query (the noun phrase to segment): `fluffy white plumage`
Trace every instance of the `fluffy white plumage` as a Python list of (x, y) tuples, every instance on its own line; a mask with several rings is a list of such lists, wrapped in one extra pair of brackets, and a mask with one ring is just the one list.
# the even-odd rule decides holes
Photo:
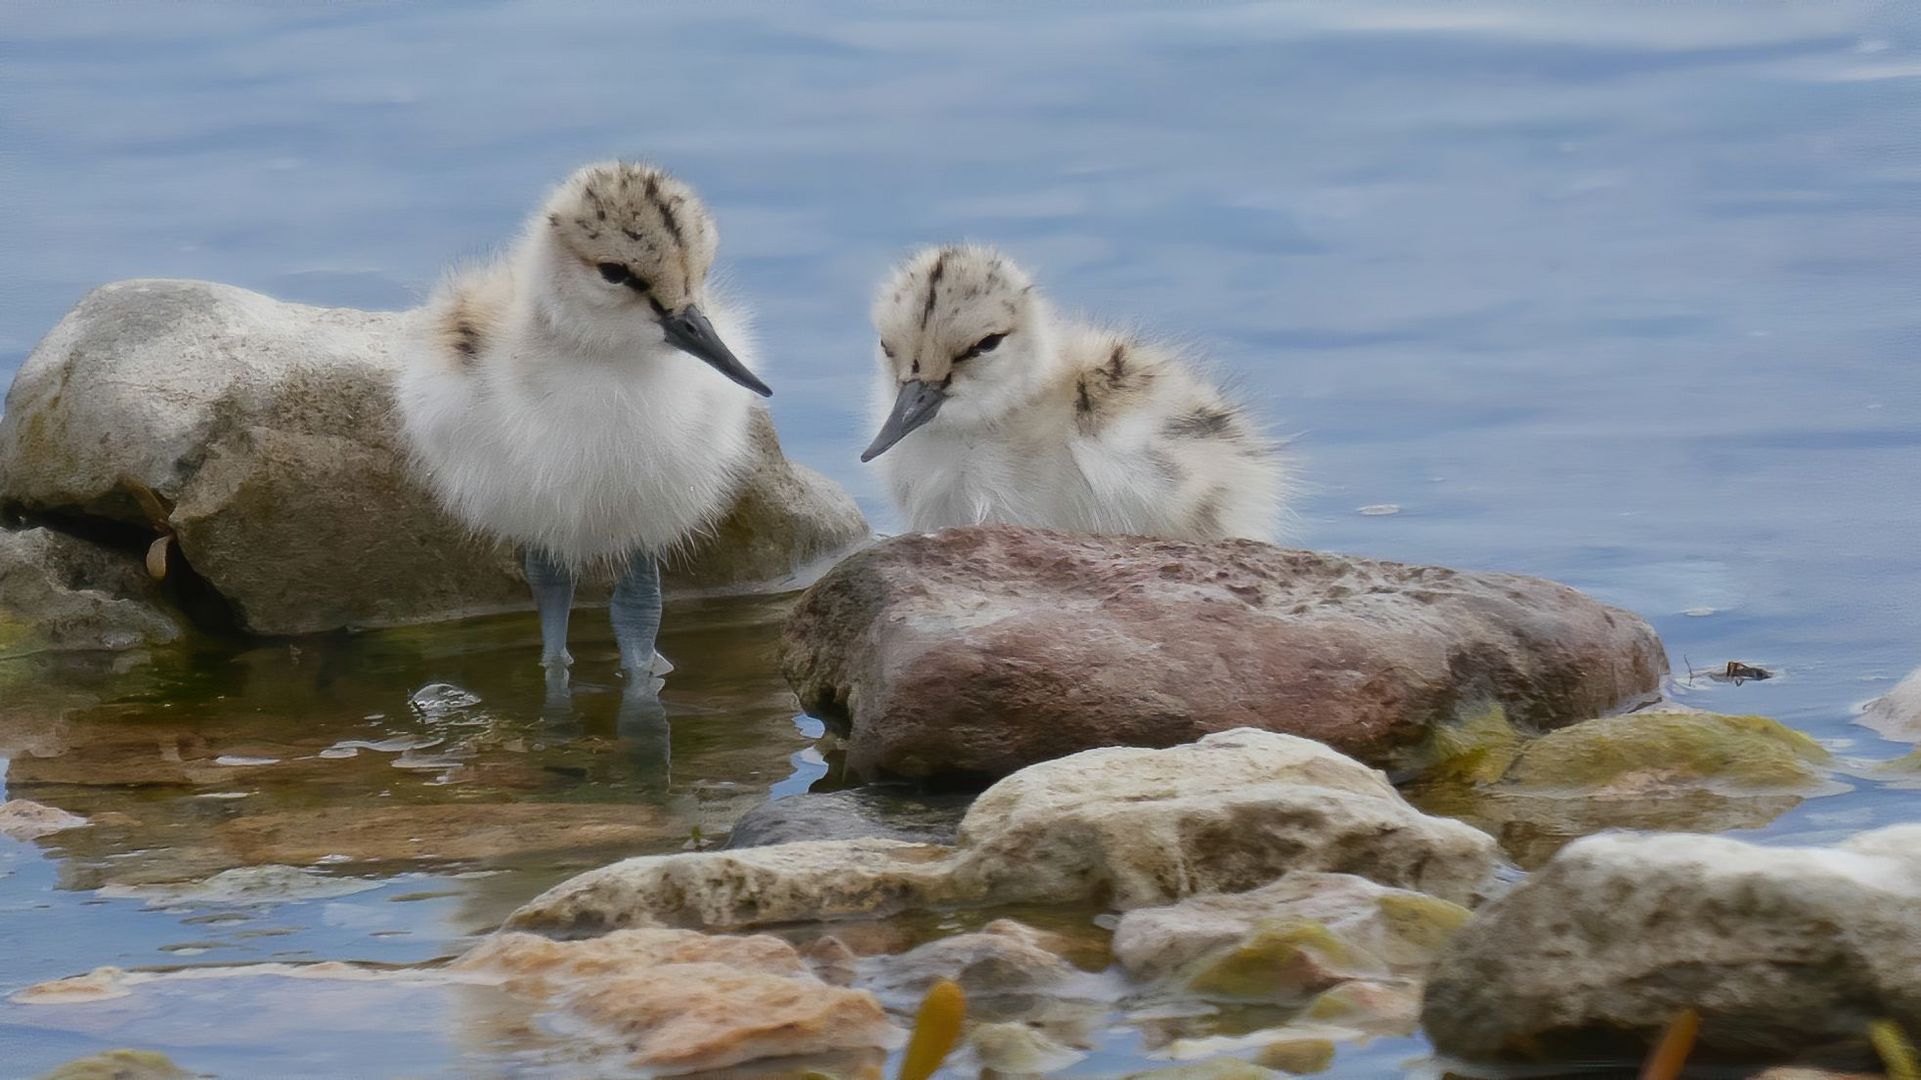
[[(752, 369), (753, 355), (742, 315), (712, 294), (706, 281), (716, 237), (711, 219), (689, 189), (654, 169), (620, 164), (585, 168), (559, 187), (500, 261), (448, 279), (425, 307), (414, 313), (399, 400), (404, 427), (418, 465), (441, 503), (474, 530), (540, 549), (576, 569), (613, 562), (637, 550), (666, 552), (712, 522), (726, 507), (750, 460), (753, 395), (702, 361), (666, 341), (660, 312), (698, 304), (741, 362)], [(651, 289), (605, 280), (598, 266), (631, 266)]]
[(1271, 541), (1285, 511), (1288, 476), (1278, 447), (1175, 349), (1135, 335), (1060, 317), (1013, 262), (991, 248), (931, 248), (911, 256), (879, 290), (873, 309), (880, 369), (875, 411), (885, 419), (905, 385), (918, 381), (944, 388), (938, 412), (878, 457), (889, 492), (913, 529), (923, 531), (965, 524), (1008, 523), (1077, 531), (1203, 540), (1238, 537)]

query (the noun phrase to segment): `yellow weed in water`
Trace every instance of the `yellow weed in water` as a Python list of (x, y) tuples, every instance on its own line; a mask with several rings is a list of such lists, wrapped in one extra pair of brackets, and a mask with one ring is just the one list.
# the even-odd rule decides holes
[(1916, 1049), (1898, 1024), (1890, 1020), (1880, 1020), (1869, 1024), (1868, 1031), (1871, 1042), (1884, 1063), (1890, 1080), (1921, 1080), (1921, 1056), (1917, 1055)]
[(1686, 1009), (1677, 1014), (1650, 1055), (1640, 1074), (1640, 1080), (1675, 1080), (1681, 1075), (1681, 1071), (1692, 1049), (1700, 1027), (1700, 1016), (1694, 1009)]
[(948, 980), (940, 980), (930, 988), (918, 1012), (913, 1032), (906, 1050), (897, 1080), (926, 1080), (934, 1074), (959, 1041), (966, 1012), (965, 994), (958, 985)]

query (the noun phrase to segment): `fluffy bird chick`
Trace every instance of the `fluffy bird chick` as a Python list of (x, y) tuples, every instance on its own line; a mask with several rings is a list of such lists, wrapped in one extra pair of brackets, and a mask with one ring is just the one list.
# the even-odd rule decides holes
[(520, 544), (542, 622), (544, 663), (553, 670), (571, 663), (565, 638), (576, 578), (592, 565), (617, 568), (611, 616), (625, 669), (633, 676), (664, 673), (668, 666), (653, 652), (660, 612), (657, 558), (709, 525), (724, 510), (750, 463), (753, 395), (772, 393), (753, 372), (742, 318), (708, 288), (718, 231), (691, 187), (652, 167), (621, 162), (584, 167), (554, 190), (509, 250), (492, 263), (453, 275), (413, 318), (399, 397), (405, 435), (433, 494), (458, 519), (479, 533)]
[(1285, 473), (1276, 446), (1227, 398), (1166, 345), (1060, 317), (1013, 262), (991, 248), (951, 246), (921, 250), (902, 264), (878, 292), (873, 310), (881, 375), (882, 428), (861, 460), (880, 457), (890, 493), (914, 530), (982, 523), (1010, 523), (1065, 530), (1203, 540), (1236, 537), (1270, 540), (1284, 503)]

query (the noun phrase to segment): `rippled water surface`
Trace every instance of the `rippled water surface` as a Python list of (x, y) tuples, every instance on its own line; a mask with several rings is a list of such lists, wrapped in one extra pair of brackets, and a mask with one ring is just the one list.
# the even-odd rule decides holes
[[(1851, 722), (1854, 708), (1921, 660), (1921, 139), (1921, 10), (1894, 3), (1397, 3), (1010, 5), (975, 11), (819, 4), (59, 5), (0, 3), (0, 378), (89, 286), (132, 276), (208, 277), (311, 303), (393, 308), (413, 304), (449, 260), (482, 254), (510, 234), (543, 187), (583, 160), (620, 154), (658, 159), (697, 184), (718, 212), (729, 279), (755, 306), (788, 451), (848, 485), (883, 527), (892, 517), (855, 456), (867, 440), (867, 289), (907, 245), (962, 237), (1003, 243), (1066, 303), (1202, 344), (1295, 446), (1306, 482), (1295, 539), (1318, 548), (1555, 576), (1649, 617), (1668, 642), (1684, 702), (1781, 718), (1855, 759), (1906, 753)], [(0, 664), (6, 792), (97, 817), (98, 827), (0, 847), (0, 991), (92, 969), (339, 959), (401, 965), (452, 954), (545, 884), (618, 855), (708, 844), (771, 788), (799, 791), (827, 770), (771, 663), (778, 604), (735, 601), (673, 608), (666, 647), (680, 665), (662, 715), (621, 698), (607, 647), (588, 651), (570, 704), (545, 694), (528, 619), (127, 659), (46, 659)], [(221, 1076), (435, 1075), (563, 1069), (563, 1048), (484, 1001), (257, 978), (187, 982), (90, 1010), (0, 1005), (0, 1051), (24, 1075), (106, 1045), (148, 1045)], [(1781, 816), (1763, 836), (1807, 841), (1921, 815), (1914, 793), (1858, 778)], [(280, 898), (178, 895), (155, 885), (270, 864), (314, 869), (275, 881)], [(1392, 1041), (1342, 1053), (1335, 1073), (1388, 1076), (1421, 1045)], [(1735, 658), (1781, 674), (1739, 687), (1684, 676)], [(1085, 1072), (1117, 1067), (1132, 1051), (1120, 1036)]]

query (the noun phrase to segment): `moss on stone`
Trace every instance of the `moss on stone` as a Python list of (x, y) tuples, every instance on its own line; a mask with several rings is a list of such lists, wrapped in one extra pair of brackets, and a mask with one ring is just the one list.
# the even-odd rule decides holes
[(1633, 774), (1652, 774), (1669, 781), (1697, 779), (1756, 789), (1802, 788), (1818, 780), (1816, 767), (1829, 762), (1828, 752), (1808, 736), (1762, 716), (1730, 716), (1700, 712), (1665, 711), (1636, 713), (1587, 721), (1546, 735), (1523, 747), (1504, 779), (1519, 788), (1596, 791)]
[(1309, 1075), (1326, 1071), (1332, 1066), (1336, 1048), (1335, 1043), (1329, 1038), (1303, 1037), (1278, 1041), (1261, 1048), (1253, 1057), (1256, 1064), (1292, 1075)]
[(1500, 779), (1523, 749), (1526, 737), (1510, 723), (1503, 706), (1495, 704), (1452, 723), (1438, 723), (1431, 728), (1426, 739), (1407, 756), (1406, 764), (1430, 779), (1478, 784), (1492, 783)]
[(1279, 918), (1260, 923), (1238, 943), (1200, 961), (1188, 980), (1189, 989), (1202, 995), (1240, 1000), (1299, 1002), (1352, 976), (1386, 970), (1383, 962), (1316, 920), (1297, 918)]
[(1382, 894), (1378, 899), (1378, 906), (1392, 936), (1403, 946), (1429, 953), (1436, 951), (1472, 916), (1469, 910), (1462, 906), (1443, 899), (1409, 891), (1395, 891)]

